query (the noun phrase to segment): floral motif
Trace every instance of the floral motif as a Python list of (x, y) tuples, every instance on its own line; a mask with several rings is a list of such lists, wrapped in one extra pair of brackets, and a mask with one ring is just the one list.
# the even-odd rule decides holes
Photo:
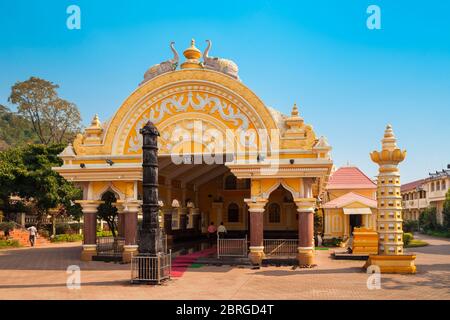
[[(152, 107), (147, 111), (137, 123), (135, 127), (133, 136), (130, 136), (128, 152), (137, 153), (140, 149), (142, 145), (142, 137), (139, 133), (139, 129), (149, 120), (156, 124), (160, 123), (165, 116), (166, 115), (172, 115), (176, 113), (187, 112), (189, 107), (196, 111), (203, 111), (213, 114), (217, 112), (224, 121), (229, 121), (238, 129), (245, 132), (249, 127), (250, 123), (249, 118), (237, 108), (228, 103), (226, 103), (217, 97), (206, 94), (203, 96), (199, 93), (194, 93), (190, 90), (187, 95), (187, 99), (185, 99), (185, 95), (174, 95), (163, 100), (159, 104)], [(240, 139), (243, 145), (247, 145), (249, 143), (244, 143), (245, 139)], [(254, 138), (250, 139), (250, 143), (254, 142)], [(208, 112), (206, 108), (210, 108)]]

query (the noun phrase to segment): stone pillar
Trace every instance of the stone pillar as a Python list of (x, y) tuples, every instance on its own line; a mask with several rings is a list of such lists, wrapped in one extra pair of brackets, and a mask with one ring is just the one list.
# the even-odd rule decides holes
[(222, 217), (223, 203), (221, 202), (213, 202), (212, 205), (212, 209), (214, 213), (215, 211), (216, 220), (218, 221), (211, 221), (211, 218), (209, 222), (209, 223), (214, 222), (216, 226), (220, 225), (221, 221), (222, 223), (223, 215)]
[(138, 246), (136, 241), (137, 233), (138, 212), (139, 212), (141, 205), (141, 201), (135, 200), (125, 201), (123, 204), (123, 213), (125, 225), (124, 228), (125, 243), (122, 258), (123, 262), (127, 263), (131, 261), (132, 256), (137, 254), (138, 250)]
[(314, 208), (316, 201), (312, 194), (312, 190), (313, 178), (303, 178), (302, 185), (302, 193), (303, 198), (295, 199), (294, 200), (297, 206), (298, 218), (298, 253), (297, 258), (300, 267), (311, 267), (314, 263)]
[(20, 213), (19, 214), (20, 218), (19, 219), (20, 222), (19, 222), (22, 227), (25, 227), (26, 223), (26, 213), (22, 213), (24, 212)]
[(296, 201), (297, 205), (297, 211), (299, 216), (298, 223), (298, 260), (299, 266), (304, 266), (308, 267), (314, 265), (314, 203), (314, 199), (305, 199), (306, 201)]
[(185, 207), (181, 207), (183, 208), (179, 208), (179, 213), (180, 211), (179, 218), (179, 226), (181, 231), (185, 232), (187, 228), (187, 208)]
[(400, 174), (398, 168), (398, 164), (402, 162), (406, 156), (406, 150), (402, 150), (397, 147), (397, 141), (391, 126), (387, 125), (382, 142), (382, 151), (374, 151), (370, 154), (372, 161), (379, 165), (379, 172), (377, 184), (377, 209), (378, 213), (377, 220), (377, 229), (379, 240), (378, 255), (370, 255), (365, 266), (377, 265), (382, 273), (416, 273), (415, 260), (416, 256), (412, 254), (405, 254), (403, 250), (402, 205)]
[(172, 229), (172, 215), (173, 209), (171, 208), (167, 208), (163, 210), (164, 214), (164, 230), (167, 238), (167, 242), (169, 245), (172, 244), (173, 240)]
[(197, 233), (201, 232), (200, 217), (200, 212), (198, 208), (192, 208), (192, 215), (191, 213), (192, 221), (192, 225), (195, 232)]
[[(155, 256), (164, 252), (163, 233), (160, 229), (159, 218), (159, 211), (160, 207), (159, 203), (158, 186), (158, 150), (157, 141), (159, 134), (158, 130), (152, 122), (148, 121), (147, 123), (140, 131), (143, 137), (142, 156), (143, 160), (142, 164), (143, 168), (143, 202), (142, 206), (143, 218), (139, 231), (139, 254)], [(158, 267), (152, 266), (150, 271), (155, 273)], [(140, 270), (142, 271), (146, 268)]]
[(118, 220), (118, 237), (124, 237), (125, 233), (125, 222), (123, 201), (119, 200), (117, 202), (112, 205), (117, 208)]
[(103, 203), (103, 201), (87, 200), (80, 200), (75, 202), (81, 204), (83, 215), (83, 247), (81, 255), (81, 261), (91, 261), (93, 256), (95, 256), (97, 252), (96, 249), (96, 236), (97, 214), (97, 209), (99, 205)]
[(263, 233), (264, 229), (263, 221), (264, 208), (268, 200), (266, 199), (259, 199), (255, 200), (251, 199), (245, 199), (244, 201), (246, 202), (249, 208), (248, 210), (250, 215), (250, 237), (249, 258), (252, 264), (256, 265), (260, 265), (264, 257)]

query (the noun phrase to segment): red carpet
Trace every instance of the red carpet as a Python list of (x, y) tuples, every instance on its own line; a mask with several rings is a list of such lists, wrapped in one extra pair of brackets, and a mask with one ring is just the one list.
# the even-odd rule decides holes
[(190, 265), (192, 265), (198, 258), (207, 256), (213, 254), (217, 252), (217, 250), (214, 246), (213, 248), (211, 248), (196, 252), (185, 255), (177, 256), (172, 262), (171, 276), (174, 277), (182, 277), (184, 273)]

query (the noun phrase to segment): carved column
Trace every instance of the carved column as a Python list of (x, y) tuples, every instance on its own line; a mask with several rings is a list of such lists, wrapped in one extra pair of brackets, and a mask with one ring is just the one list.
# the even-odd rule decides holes
[(381, 273), (416, 273), (415, 258), (417, 257), (413, 254), (405, 254), (403, 250), (402, 204), (400, 174), (398, 166), (406, 157), (406, 150), (401, 150), (397, 145), (397, 141), (392, 128), (389, 124), (385, 130), (384, 136), (382, 140), (382, 151), (374, 151), (370, 154), (372, 161), (379, 165), (379, 173), (377, 181), (377, 229), (379, 240), (378, 255), (370, 255), (366, 263), (365, 268), (376, 264), (380, 269)]
[(246, 202), (249, 208), (248, 210), (250, 215), (250, 244), (249, 251), (250, 249), (249, 258), (253, 265), (260, 265), (264, 256), (263, 233), (264, 232), (263, 215), (265, 210), (264, 208), (268, 200), (266, 199), (259, 199), (255, 200), (251, 199), (245, 199), (244, 201)]
[(143, 136), (143, 165), (143, 206), (142, 204), (143, 218), (142, 225), (139, 231), (140, 235), (139, 253), (144, 254), (156, 255), (163, 251), (163, 235), (159, 226), (159, 212), (158, 179), (158, 150), (157, 141), (159, 133), (153, 123), (149, 121), (140, 131)]
[(96, 238), (97, 216), (97, 209), (99, 205), (103, 203), (103, 201), (87, 200), (80, 200), (75, 202), (80, 204), (82, 208), (83, 216), (83, 247), (81, 255), (81, 261), (91, 261), (93, 256), (95, 256), (97, 252), (96, 249)]

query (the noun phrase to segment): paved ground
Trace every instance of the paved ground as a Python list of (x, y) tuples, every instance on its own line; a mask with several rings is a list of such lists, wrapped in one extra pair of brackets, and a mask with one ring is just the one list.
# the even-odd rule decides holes
[[(414, 275), (382, 275), (380, 290), (368, 290), (366, 284), (367, 276), (361, 269), (362, 261), (342, 261), (330, 260), (328, 251), (317, 251), (318, 268), (293, 270), (289, 267), (265, 267), (258, 270), (239, 268), (207, 266), (196, 269), (189, 269), (182, 278), (175, 279), (162, 286), (133, 285), (129, 284), (131, 266), (111, 263), (97, 262), (84, 263), (79, 261), (80, 244), (68, 244), (50, 245), (46, 247), (5, 250), (0, 250), (0, 299), (184, 299), (389, 299), (450, 299), (450, 240), (419, 236), (430, 243), (429, 247), (416, 248), (418, 273)], [(81, 269), (81, 290), (69, 290), (66, 286), (67, 275), (66, 271), (67, 265), (79, 265)]]

